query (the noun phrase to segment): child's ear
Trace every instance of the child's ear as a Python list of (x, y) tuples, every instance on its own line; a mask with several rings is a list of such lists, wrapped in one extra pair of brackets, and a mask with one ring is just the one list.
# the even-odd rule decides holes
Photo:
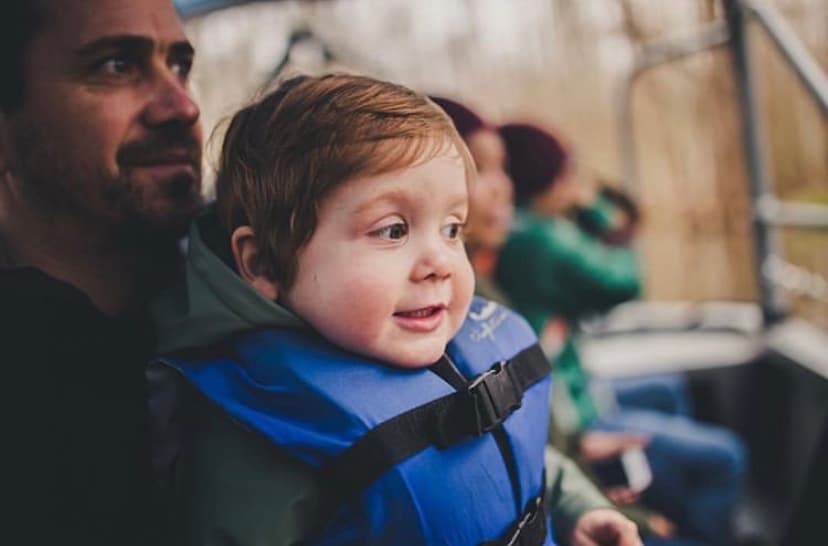
[(278, 286), (266, 276), (261, 273), (261, 269), (258, 263), (258, 249), (255, 242), (253, 229), (249, 226), (240, 226), (231, 234), (231, 247), (236, 267), (240, 276), (265, 298), (274, 301), (278, 298)]

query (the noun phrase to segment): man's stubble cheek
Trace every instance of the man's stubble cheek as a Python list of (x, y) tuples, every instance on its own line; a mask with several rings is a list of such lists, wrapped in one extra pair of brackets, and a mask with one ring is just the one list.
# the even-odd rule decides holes
[(14, 143), (17, 160), (12, 164), (12, 172), (19, 182), (20, 190), (31, 207), (44, 216), (50, 216), (79, 209), (81, 195), (80, 180), (84, 167), (79, 155), (73, 150), (65, 148), (58, 139), (53, 138), (54, 133), (48, 124), (26, 123), (19, 125), (14, 138)]

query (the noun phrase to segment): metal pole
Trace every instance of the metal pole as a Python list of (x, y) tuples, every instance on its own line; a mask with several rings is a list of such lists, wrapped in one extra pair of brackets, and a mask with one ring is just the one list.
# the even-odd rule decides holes
[(778, 50), (784, 57), (811, 96), (816, 101), (824, 116), (828, 115), (828, 78), (809, 52), (802, 44), (792, 29), (778, 13), (762, 3), (754, 0), (745, 4), (745, 8), (754, 19), (760, 23)]
[(727, 25), (717, 22), (708, 25), (691, 35), (649, 42), (643, 45), (635, 60), (634, 65), (629, 75), (623, 82), (619, 91), (619, 131), (623, 168), (623, 182), (626, 190), (635, 195), (638, 180), (637, 151), (632, 113), (632, 95), (633, 85), (641, 74), (650, 69), (726, 44), (728, 40)]
[(762, 220), (769, 225), (775, 226), (817, 230), (828, 230), (828, 206), (810, 203), (790, 202), (782, 202), (770, 196), (764, 196), (756, 205), (757, 212)]
[(786, 309), (784, 294), (763, 272), (763, 266), (770, 256), (782, 256), (778, 233), (763, 220), (757, 209), (758, 203), (773, 196), (770, 181), (764, 163), (761, 120), (756, 98), (748, 45), (746, 10), (741, 0), (723, 0), (727, 22), (731, 38), (730, 47), (742, 120), (744, 151), (751, 196), (752, 216), (754, 235), (755, 268), (762, 311), (767, 322), (773, 322), (784, 316)]

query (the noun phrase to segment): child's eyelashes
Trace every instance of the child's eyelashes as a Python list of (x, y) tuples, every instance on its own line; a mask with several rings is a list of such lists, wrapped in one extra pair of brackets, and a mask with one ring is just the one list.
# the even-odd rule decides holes
[(398, 223), (391, 224), (372, 232), (371, 235), (375, 236), (379, 238), (391, 241), (397, 241), (403, 239), (408, 233), (408, 225), (403, 222), (396, 222)]
[[(408, 223), (404, 221), (398, 221), (387, 225), (369, 232), (369, 236), (380, 239), (384, 241), (395, 242), (404, 240), (410, 235), (410, 227)], [(439, 230), (440, 236), (449, 241), (453, 241), (462, 239), (465, 228), (465, 223), (461, 222), (451, 222), (442, 226)]]
[(465, 223), (453, 222), (443, 227), (441, 231), (443, 236), (450, 240), (455, 240), (461, 238), (463, 234), (463, 230), (465, 229)]

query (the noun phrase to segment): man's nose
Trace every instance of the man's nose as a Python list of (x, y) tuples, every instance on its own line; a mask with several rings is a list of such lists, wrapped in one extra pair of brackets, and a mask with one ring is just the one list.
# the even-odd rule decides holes
[(152, 89), (152, 96), (144, 111), (144, 122), (151, 127), (164, 125), (170, 122), (176, 122), (187, 126), (195, 124), (198, 120), (200, 115), (200, 110), (189, 94), (187, 87), (173, 72), (169, 71), (158, 75)]
[(449, 278), (452, 273), (450, 249), (448, 247), (445, 241), (440, 238), (440, 240), (430, 241), (422, 246), (419, 252), (416, 262), (412, 271), (412, 280), (416, 281), (433, 280), (440, 280)]

